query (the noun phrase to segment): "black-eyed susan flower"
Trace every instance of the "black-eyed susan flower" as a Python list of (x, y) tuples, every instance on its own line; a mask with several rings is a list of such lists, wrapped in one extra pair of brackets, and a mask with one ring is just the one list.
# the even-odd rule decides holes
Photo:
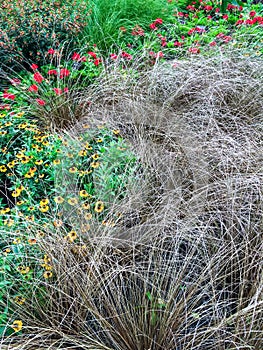
[(52, 271), (53, 267), (52, 265), (46, 264), (44, 264), (40, 265), (44, 268), (45, 268), (46, 271)]
[(91, 162), (90, 166), (95, 169), (96, 168), (98, 168), (100, 164), (100, 162)]
[(78, 199), (76, 198), (69, 198), (67, 202), (69, 202), (67, 203), (73, 206), (78, 204)]
[(42, 231), (40, 230), (39, 229), (36, 233), (37, 238), (43, 238), (45, 235), (46, 234)]
[(43, 258), (44, 263), (46, 263), (46, 264), (50, 262), (52, 260), (50, 258), (46, 253)]
[(10, 121), (7, 122), (4, 124), (7, 128), (8, 127), (10, 126), (14, 124)]
[(72, 153), (68, 153), (65, 155), (69, 158), (73, 158), (74, 156)]
[(49, 146), (49, 142), (46, 140), (45, 139), (42, 143), (42, 145), (47, 146)]
[(39, 159), (35, 161), (36, 166), (37, 165), (41, 165), (43, 162), (43, 160), (41, 159)]
[(87, 155), (87, 151), (86, 150), (82, 150), (78, 152), (78, 155), (82, 157), (86, 156)]
[(18, 163), (14, 160), (13, 160), (8, 163), (7, 164), (8, 168), (11, 168), (9, 169), (14, 168), (14, 166)]
[(113, 129), (113, 134), (115, 135), (119, 135), (120, 134), (120, 130), (115, 129), (114, 131)]
[(45, 174), (39, 174), (39, 176), (37, 176), (41, 179), (44, 178)]
[(93, 159), (93, 160), (97, 160), (99, 157), (100, 156), (96, 153), (91, 156)]
[(11, 196), (15, 198), (19, 196), (20, 196), (21, 192), (22, 191), (17, 189), (13, 191), (12, 191), (11, 195), (13, 195)]
[(33, 245), (37, 243), (37, 242), (36, 238), (28, 238), (28, 243), (31, 245)]
[(16, 296), (14, 300), (17, 304), (22, 305), (25, 303), (26, 299), (24, 297), (20, 296)]
[(14, 225), (14, 220), (12, 219), (5, 219), (7, 220), (3, 220), (5, 221), (3, 222), (5, 226), (10, 227)]
[(30, 221), (31, 222), (35, 220), (35, 219), (34, 215), (29, 215), (31, 216), (27, 216), (25, 217), (26, 221)]
[(79, 196), (84, 198), (89, 197), (90, 197), (90, 195), (86, 190), (83, 190), (79, 191)]
[(39, 207), (39, 211), (43, 212), (44, 213), (48, 211), (49, 210), (49, 206), (48, 205), (44, 205)]
[(35, 207), (34, 206), (31, 206), (27, 207), (27, 210), (30, 211), (34, 211), (35, 209)]
[(70, 169), (69, 167), (69, 172), (71, 173), (75, 173), (79, 170), (75, 167), (71, 167)]
[(2, 131), (1, 129), (0, 134), (1, 136), (2, 134), (2, 136), (7, 134), (7, 131)]
[(30, 267), (28, 266), (18, 266), (17, 268), (18, 272), (20, 272), (22, 274), (26, 274), (30, 271)]
[(101, 138), (97, 138), (96, 141), (98, 143), (102, 143), (103, 141), (103, 139)]
[(17, 204), (15, 205), (20, 206), (22, 205), (26, 202), (22, 200), (21, 200), (15, 203)]
[(25, 129), (26, 128), (28, 124), (26, 123), (22, 123), (18, 125), (18, 128), (21, 129)]
[(104, 203), (100, 200), (95, 203), (95, 209), (94, 207), (95, 212), (100, 213), (104, 210)]
[(60, 204), (62, 204), (64, 202), (64, 198), (61, 196), (56, 196), (58, 197), (54, 197), (54, 199), (55, 203)]
[(77, 239), (78, 236), (76, 231), (72, 230), (69, 232), (68, 232), (67, 236), (69, 241), (72, 242), (76, 239)]
[(1, 165), (0, 168), (0, 172), (6, 172), (7, 170), (6, 166), (5, 165)]
[(52, 271), (46, 271), (43, 273), (43, 277), (47, 279), (52, 277), (53, 275)]
[(86, 213), (84, 216), (85, 219), (87, 220), (91, 220), (92, 216), (92, 214), (90, 213)]
[(0, 212), (1, 215), (4, 215), (10, 212), (11, 210), (8, 206), (7, 208), (1, 209)]
[(86, 210), (90, 209), (90, 204), (88, 203), (83, 203), (82, 206), (82, 208)]
[(12, 243), (15, 245), (16, 245), (21, 243), (21, 239), (19, 238), (15, 238), (17, 239), (14, 239)]
[(85, 124), (84, 123), (83, 128), (86, 129), (90, 128), (90, 125), (89, 124)]
[(53, 162), (54, 165), (57, 165), (61, 163), (60, 159), (55, 159)]
[(30, 160), (31, 159), (27, 156), (23, 156), (23, 158), (22, 156), (20, 160), (22, 164), (25, 164), (29, 162)]
[(11, 328), (16, 332), (18, 332), (22, 329), (23, 325), (23, 322), (20, 320), (14, 320), (12, 326), (11, 324)]
[(48, 204), (49, 203), (49, 199), (47, 198), (45, 198), (40, 201), (40, 206), (44, 206)]
[(2, 251), (3, 253), (3, 255), (7, 256), (11, 251), (11, 249), (10, 248), (6, 248)]

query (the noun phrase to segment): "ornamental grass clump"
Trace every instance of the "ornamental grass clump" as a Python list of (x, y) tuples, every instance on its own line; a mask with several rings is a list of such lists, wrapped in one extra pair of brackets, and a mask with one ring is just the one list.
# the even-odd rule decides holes
[(263, 342), (261, 322), (263, 309), (262, 252), (262, 147), (262, 62), (256, 59), (249, 61), (232, 53), (213, 59), (201, 58), (189, 61), (173, 62), (154, 66), (153, 70), (135, 77), (122, 74), (116, 69), (102, 76), (99, 85), (89, 87), (86, 98), (92, 102), (89, 116), (102, 124), (106, 121), (123, 134), (141, 164), (136, 173), (139, 182), (133, 181), (127, 186), (128, 196), (112, 203), (111, 211), (121, 214), (113, 227), (108, 223), (92, 226), (92, 234), (76, 239), (77, 230), (68, 231), (66, 240), (64, 227), (48, 227), (45, 235), (39, 243), (50, 260), (53, 276), (44, 280), (43, 302), (39, 303), (35, 294), (27, 307), (17, 308), (10, 325), (16, 320), (22, 320), (24, 330), (21, 335), (2, 339), (2, 344), (27, 350), (35, 347), (126, 350), (133, 349), (179, 349), (261, 349)]

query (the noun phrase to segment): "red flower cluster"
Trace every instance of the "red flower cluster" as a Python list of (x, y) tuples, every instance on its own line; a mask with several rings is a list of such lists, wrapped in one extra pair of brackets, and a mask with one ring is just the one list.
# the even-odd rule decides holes
[(14, 94), (7, 92), (9, 91), (4, 91), (3, 94), (3, 98), (6, 99), (14, 100), (16, 96)]
[(134, 36), (144, 36), (145, 34), (143, 29), (138, 25), (136, 25), (133, 29), (131, 34)]
[(121, 56), (122, 57), (128, 60), (132, 60), (132, 55), (124, 51), (122, 51)]
[(163, 22), (164, 21), (160, 18), (157, 18), (155, 21), (150, 24), (150, 28), (153, 30), (157, 29), (157, 24), (162, 24)]

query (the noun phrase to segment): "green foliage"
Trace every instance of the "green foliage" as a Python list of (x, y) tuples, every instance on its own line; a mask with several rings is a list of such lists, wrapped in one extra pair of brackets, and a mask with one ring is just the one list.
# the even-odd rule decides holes
[(11, 1), (3, 0), (1, 4), (0, 25), (1, 29), (0, 34), (0, 47), (1, 65), (13, 66), (20, 62), (23, 64), (27, 61), (43, 63), (44, 57), (44, 53), (50, 47), (59, 47), (66, 39), (69, 47), (76, 44), (77, 36), (86, 24), (87, 15), (88, 10), (86, 1), (82, 0), (68, 1), (54, 0), (50, 1), (34, 0)]

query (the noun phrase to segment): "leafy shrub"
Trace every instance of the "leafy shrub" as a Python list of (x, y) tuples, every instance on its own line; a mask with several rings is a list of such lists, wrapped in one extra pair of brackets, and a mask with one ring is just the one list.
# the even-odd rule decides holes
[(9, 1), (3, 0), (1, 4), (0, 27), (0, 45), (1, 65), (17, 66), (17, 62), (25, 63), (27, 61), (32, 61), (43, 64), (44, 54), (50, 46), (57, 48), (61, 43), (67, 40), (69, 45), (76, 44), (78, 35), (86, 24), (88, 10), (86, 1), (81, 0), (69, 1), (53, 1), (29, 0), (31, 1), (21, 0)]

